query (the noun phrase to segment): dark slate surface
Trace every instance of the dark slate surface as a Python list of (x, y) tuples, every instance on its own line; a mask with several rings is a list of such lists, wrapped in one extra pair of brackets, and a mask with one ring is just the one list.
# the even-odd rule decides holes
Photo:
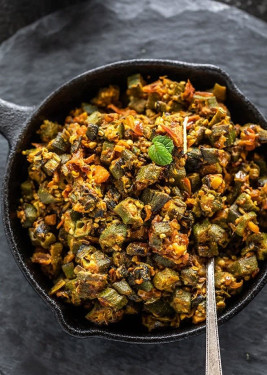
[[(59, 0), (55, 1), (45, 0), (27, 0), (0, 0), (0, 41), (3, 41), (12, 35), (21, 28), (48, 14), (65, 7), (86, 1), (87, 0)], [(218, 0), (218, 1), (241, 8), (251, 14), (267, 21), (267, 0)]]
[[(0, 46), (0, 97), (21, 104), (36, 104), (61, 83), (84, 70), (109, 62), (130, 58), (166, 58), (197, 62), (215, 63), (227, 70), (239, 86), (263, 112), (267, 114), (267, 94), (266, 90), (267, 74), (266, 61), (267, 25), (261, 21), (233, 8), (206, 0), (200, 1), (122, 1), (109, 0), (105, 2), (96, 1), (66, 9), (42, 19), (20, 31)], [(24, 279), (10, 254), (1, 223), (0, 230), (1, 242), (0, 285), (0, 375), (61, 375), (66, 374), (115, 375), (132, 374), (183, 375), (204, 374), (205, 350), (205, 338), (202, 336), (171, 344), (142, 346), (106, 341), (99, 339), (78, 339), (69, 336), (62, 331), (49, 308), (44, 304)], [(239, 375), (262, 375), (267, 373), (267, 332), (266, 327), (267, 305), (267, 288), (265, 288), (247, 308), (220, 329), (224, 374)], [(6, 141), (0, 137), (0, 173), (2, 177), (8, 149)]]

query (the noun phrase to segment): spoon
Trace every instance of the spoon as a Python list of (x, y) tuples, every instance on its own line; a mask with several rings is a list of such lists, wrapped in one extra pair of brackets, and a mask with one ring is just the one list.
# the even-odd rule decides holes
[(214, 270), (214, 258), (210, 258), (208, 261), (206, 271), (206, 375), (222, 375), (221, 360), (219, 338), (218, 332), (217, 315), (216, 302), (215, 293)]
[[(214, 271), (214, 258), (210, 258), (208, 261), (206, 271), (206, 375), (222, 375), (220, 349), (218, 331), (217, 316), (216, 301), (215, 294)], [(187, 153), (187, 134), (188, 116), (185, 116), (183, 123), (183, 147), (184, 155), (188, 154)]]

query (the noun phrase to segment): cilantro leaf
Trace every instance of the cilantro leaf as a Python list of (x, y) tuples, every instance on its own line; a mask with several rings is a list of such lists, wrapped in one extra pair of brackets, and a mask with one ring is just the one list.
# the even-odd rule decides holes
[(171, 154), (174, 148), (174, 144), (172, 140), (172, 139), (167, 136), (157, 135), (159, 136), (154, 137), (152, 141), (153, 143), (158, 142), (164, 145), (168, 152)]
[(157, 164), (163, 166), (167, 165), (171, 163), (173, 158), (171, 154), (163, 144), (159, 142), (155, 141), (153, 141), (154, 144), (149, 147), (148, 154), (152, 161), (153, 161)]

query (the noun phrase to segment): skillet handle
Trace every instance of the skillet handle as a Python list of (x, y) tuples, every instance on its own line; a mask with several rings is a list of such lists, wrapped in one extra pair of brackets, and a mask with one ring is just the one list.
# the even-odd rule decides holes
[(34, 110), (34, 107), (21, 106), (8, 102), (4, 100), (0, 99), (0, 132), (8, 141), (10, 148), (15, 144), (19, 133), (22, 128), (23, 123), (24, 123)]

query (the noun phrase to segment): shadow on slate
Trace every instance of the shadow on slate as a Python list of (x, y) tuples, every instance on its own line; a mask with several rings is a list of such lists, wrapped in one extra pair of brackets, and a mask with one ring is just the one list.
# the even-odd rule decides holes
[[(140, 1), (107, 1), (93, 1), (66, 9), (46, 17), (21, 30), (0, 46), (0, 97), (24, 105), (36, 104), (63, 82), (88, 69), (113, 61), (132, 58), (165, 58), (196, 62), (211, 63), (219, 65), (227, 71), (245, 94), (254, 102), (263, 113), (267, 114), (267, 96), (266, 89), (267, 73), (266, 62), (267, 24), (236, 9), (210, 1)], [(85, 340), (73, 338), (62, 332), (52, 313), (26, 282), (16, 265), (8, 249), (1, 224), (0, 230), (1, 250), (0, 272), (1, 276), (0, 293), (0, 338), (1, 342), (0, 359), (0, 370), (6, 375), (62, 375), (70, 372), (74, 375), (82, 374), (117, 375), (132, 374), (183, 375), (204, 374), (205, 348), (205, 338), (202, 336), (171, 344), (142, 346), (112, 342), (94, 338)], [(261, 375), (266, 372), (267, 362), (266, 351), (267, 337), (266, 324), (267, 308), (266, 304), (267, 292), (266, 287), (246, 309), (220, 329), (224, 373), (234, 375)], [(3, 172), (7, 150), (7, 142), (0, 138), (0, 176)]]

